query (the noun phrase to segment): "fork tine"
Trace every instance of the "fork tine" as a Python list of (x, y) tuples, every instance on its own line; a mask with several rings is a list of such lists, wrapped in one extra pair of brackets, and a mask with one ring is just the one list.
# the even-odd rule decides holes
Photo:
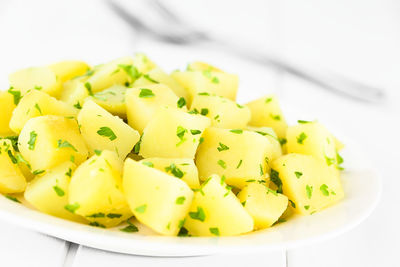
[(112, 9), (112, 10), (117, 14), (125, 21), (129, 24), (133, 26), (135, 29), (143, 31), (148, 31), (153, 33), (153, 30), (151, 29), (147, 26), (145, 24), (130, 13), (125, 10), (120, 4), (112, 0), (108, 0), (107, 3)]
[(181, 23), (182, 22), (180, 18), (173, 12), (172, 13), (171, 9), (166, 6), (162, 1), (158, 0), (149, 0), (148, 3), (149, 3), (155, 7), (159, 12), (160, 13), (166, 18), (177, 23)]

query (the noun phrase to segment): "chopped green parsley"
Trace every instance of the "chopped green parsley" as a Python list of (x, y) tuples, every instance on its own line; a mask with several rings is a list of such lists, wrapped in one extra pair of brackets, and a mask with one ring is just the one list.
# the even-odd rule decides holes
[(28, 145), (28, 147), (30, 150), (34, 150), (37, 137), (37, 133), (35, 131), (31, 131), (30, 134), (30, 138), (28, 142), (29, 147)]
[(152, 90), (145, 88), (141, 88), (140, 90), (139, 97), (144, 98), (150, 98), (155, 96), (155, 95)]
[(197, 211), (195, 212), (189, 212), (189, 215), (192, 219), (202, 221), (200, 222), (204, 222), (205, 218), (206, 218), (203, 208), (199, 207), (197, 207)]
[(112, 141), (115, 140), (117, 137), (114, 132), (113, 132), (111, 128), (107, 127), (102, 127), (97, 131), (97, 135), (98, 134), (101, 136), (109, 138), (111, 142)]

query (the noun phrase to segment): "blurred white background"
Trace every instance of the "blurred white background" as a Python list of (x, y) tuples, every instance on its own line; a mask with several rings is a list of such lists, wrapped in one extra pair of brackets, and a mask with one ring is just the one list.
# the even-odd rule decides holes
[[(4, 89), (8, 88), (7, 74), (22, 67), (45, 64), (64, 59), (82, 59), (95, 64), (139, 51), (147, 52), (150, 57), (167, 69), (183, 68), (188, 60), (199, 59), (211, 62), (239, 75), (241, 79), (241, 92), (238, 98), (246, 101), (250, 96), (275, 92), (281, 97), (283, 105), (294, 121), (302, 114), (310, 114), (324, 122), (341, 133), (360, 142), (365, 148), (380, 170), (384, 179), (384, 190), (381, 203), (371, 217), (359, 227), (343, 236), (319, 245), (268, 255), (277, 266), (398, 266), (397, 255), (400, 248), (400, 236), (397, 224), (399, 217), (395, 204), (400, 201), (397, 190), (400, 186), (398, 175), (399, 144), (400, 86), (400, 2), (395, 0), (338, 0), (334, 1), (302, 0), (249, 0), (243, 1), (213, 0), (168, 0), (164, 1), (185, 20), (199, 28), (233, 41), (240, 42), (263, 51), (275, 54), (304, 66), (311, 66), (333, 71), (385, 89), (388, 96), (387, 102), (381, 105), (368, 105), (337, 96), (299, 79), (272, 69), (245, 62), (217, 51), (195, 51), (190, 47), (179, 47), (158, 43), (138, 34), (111, 11), (104, 1), (86, 0), (53, 1), (49, 0), (23, 1), (0, 0), (0, 86)], [(15, 266), (62, 266), (67, 248), (64, 242), (28, 232), (16, 236), (12, 233), (23, 231), (0, 222), (0, 231), (8, 234), (6, 239), (0, 239), (0, 256)], [(74, 261), (67, 261), (74, 266), (101, 266), (121, 261), (121, 266), (135, 261), (113, 254), (107, 254), (81, 247)], [(121, 1), (132, 9), (143, 4), (141, 0)], [(25, 238), (36, 240), (37, 246), (25, 242)], [(299, 114), (290, 110), (302, 110)], [(101, 258), (101, 263), (95, 260)]]

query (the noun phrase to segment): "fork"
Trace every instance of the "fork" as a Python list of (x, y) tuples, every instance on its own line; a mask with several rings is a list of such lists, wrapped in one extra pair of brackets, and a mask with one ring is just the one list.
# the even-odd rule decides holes
[[(337, 74), (319, 71), (314, 69), (301, 67), (272, 55), (255, 51), (253, 49), (229, 42), (196, 29), (182, 20), (168, 8), (158, 0), (150, 0), (144, 1), (147, 6), (145, 12), (134, 10), (127, 11), (122, 5), (113, 0), (106, 1), (113, 11), (138, 31), (147, 35), (152, 38), (163, 42), (181, 45), (201, 45), (219, 49), (225, 52), (229, 52), (240, 57), (257, 63), (261, 65), (267, 65), (291, 74), (317, 85), (322, 88), (343, 96), (360, 101), (372, 103), (382, 103), (385, 99), (385, 92), (380, 88), (374, 87)], [(139, 4), (134, 7), (139, 7)]]

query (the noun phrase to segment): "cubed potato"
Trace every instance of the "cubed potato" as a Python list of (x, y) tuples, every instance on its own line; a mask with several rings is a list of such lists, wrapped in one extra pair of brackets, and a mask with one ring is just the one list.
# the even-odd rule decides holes
[[(0, 124), (0, 137), (3, 136), (11, 136), (16, 134), (10, 129), (9, 125), (12, 115), (12, 113), (16, 106), (13, 95), (9, 92), (3, 91), (4, 92), (0, 92), (0, 105), (1, 109)], [(17, 99), (19, 102), (19, 99), (17, 95)]]
[(90, 87), (92, 93), (99, 92), (112, 86), (117, 84), (120, 85), (124, 85), (131, 82), (136, 79), (136, 75), (132, 69), (133, 59), (130, 57), (124, 57), (99, 66), (94, 69), (94, 73), (89, 77), (85, 83), (86, 87)]
[(85, 100), (89, 95), (88, 89), (85, 86), (83, 82), (78, 79), (74, 79), (68, 81), (63, 84), (63, 89), (60, 98), (60, 100), (72, 106), (76, 109), (79, 110), (81, 109), (83, 105)]
[(132, 150), (135, 144), (139, 141), (140, 137), (139, 133), (124, 122), (121, 118), (114, 116), (104, 109), (89, 99), (83, 106), (78, 116), (78, 121), (82, 135), (92, 156), (96, 150), (108, 150), (115, 151), (122, 160), (126, 157), (128, 153)]
[(123, 180), (123, 184), (124, 192), (132, 212), (139, 221), (160, 234), (173, 236), (177, 235), (191, 204), (193, 197), (193, 192), (186, 183), (169, 175), (157, 169), (149, 167), (142, 163), (134, 161), (128, 158), (125, 162)]
[(136, 53), (134, 56), (133, 61), (133, 65), (139, 73), (147, 73), (153, 69), (157, 67), (157, 65), (152, 61), (143, 53)]
[(49, 67), (32, 67), (20, 70), (9, 75), (9, 80), (10, 86), (20, 91), (22, 95), (25, 95), (28, 91), (33, 90), (39, 90), (56, 97), (59, 95), (62, 88), (61, 80), (57, 78), (56, 73)]
[(45, 170), (32, 170), (32, 168), (30, 164), (25, 160), (24, 159), (21, 153), (17, 152), (16, 153), (16, 158), (19, 159), (18, 162), (18, 166), (20, 169), (27, 182), (29, 182), (36, 176), (33, 173), (41, 172)]
[(286, 138), (286, 133), (287, 125), (286, 121), (279, 104), (277, 97), (274, 95), (268, 95), (268, 96), (260, 98), (245, 105), (250, 108), (251, 114), (251, 119), (248, 125), (259, 127), (267, 126), (273, 128), (273, 129), (279, 138)]
[(272, 146), (271, 158), (268, 160), (272, 160), (277, 158), (281, 156), (282, 154), (282, 148), (279, 140), (276, 134), (272, 128), (268, 127), (256, 127), (248, 126), (247, 129), (248, 130), (255, 132), (267, 138), (270, 142)]
[(178, 178), (187, 183), (190, 188), (195, 189), (199, 188), (200, 185), (198, 175), (198, 171), (193, 159), (173, 158), (147, 158), (140, 161), (147, 166), (153, 167), (177, 178)]
[(329, 165), (336, 164), (336, 146), (334, 138), (331, 134), (324, 126), (317, 122), (304, 122), (297, 125), (288, 127), (287, 134), (287, 153), (295, 153), (307, 155), (311, 155), (321, 159)]
[(191, 111), (196, 113), (200, 113), (206, 116), (211, 119), (212, 126), (221, 128), (236, 129), (241, 129), (245, 128), (250, 120), (251, 116), (250, 110), (246, 107), (238, 104), (231, 100), (224, 97), (213, 95), (206, 93), (202, 93), (195, 95), (191, 105)]
[[(166, 85), (160, 84), (155, 84), (151, 85), (147, 85), (146, 87), (138, 87), (127, 90), (126, 95), (126, 101), (128, 122), (130, 126), (142, 133), (144, 129), (155, 114), (160, 108), (164, 106), (173, 107), (177, 108), (177, 104), (179, 99)], [(181, 108), (186, 111), (186, 106)]]
[(196, 71), (210, 71), (219, 72), (223, 72), (222, 70), (216, 67), (204, 62), (196, 61), (197, 62), (192, 62), (188, 64), (187, 69), (187, 70)]
[(10, 128), (16, 133), (20, 133), (22, 129), (29, 119), (40, 116), (47, 115), (72, 116), (76, 116), (77, 112), (74, 108), (69, 105), (50, 96), (43, 92), (37, 90), (33, 90), (26, 94), (21, 100), (17, 106), (14, 110), (10, 122)]
[(337, 202), (344, 197), (344, 193), (341, 184), (339, 172), (334, 166), (328, 167), (324, 161), (313, 156), (297, 154), (289, 154), (281, 157), (272, 162), (271, 169), (271, 181), (275, 183), (289, 199), (291, 205), (297, 213), (304, 214), (311, 214)]
[(244, 208), (236, 196), (232, 192), (230, 187), (225, 184), (225, 182), (216, 175), (213, 175), (203, 183), (200, 189), (196, 192), (188, 215), (186, 218), (184, 225), (190, 235), (197, 236), (229, 236), (242, 234), (252, 231), (254, 227), (254, 221)]
[(334, 136), (333, 137), (334, 141), (336, 150), (338, 151), (342, 150), (345, 146), (341, 141)]
[(237, 75), (227, 73), (219, 71), (211, 70), (207, 69), (202, 71), (194, 71), (190, 70), (184, 71), (176, 71), (171, 74), (172, 77), (188, 91), (188, 98), (187, 100), (190, 105), (195, 95), (204, 92), (217, 95), (222, 96), (235, 101), (238, 88), (239, 81)]
[(204, 129), (210, 125), (210, 121), (207, 117), (199, 115), (192, 115), (180, 110), (172, 108), (161, 108), (151, 121), (147, 125), (142, 136), (142, 140), (140, 146), (140, 150), (139, 154), (145, 158), (153, 157), (174, 158), (189, 158), (193, 159), (194, 157)]
[(185, 100), (188, 99), (188, 94), (187, 90), (171, 77), (160, 68), (154, 68), (147, 73), (142, 75), (141, 77), (134, 82), (133, 86), (136, 87), (146, 87), (147, 85), (158, 84), (164, 84), (170, 88), (178, 97), (183, 97)]
[(24, 191), (26, 187), (26, 181), (18, 165), (18, 159), (15, 151), (10, 140), (6, 139), (0, 139), (0, 193), (19, 193)]
[(48, 67), (55, 73), (59, 80), (63, 83), (75, 77), (80, 76), (86, 73), (90, 68), (90, 67), (87, 63), (80, 61), (71, 60), (67, 61), (63, 61), (52, 64)]
[(278, 193), (264, 185), (256, 182), (252, 182), (242, 189), (242, 190), (237, 196), (242, 204), (246, 210), (252, 217), (254, 221), (255, 229), (260, 229), (267, 228), (273, 225), (280, 217), (287, 208), (288, 206), (288, 199), (285, 195)]
[(73, 171), (76, 169), (76, 165), (69, 161), (61, 164), (49, 170), (42, 176), (36, 176), (28, 185), (24, 194), (24, 198), (32, 205), (40, 211), (57, 217), (80, 222), (84, 221), (83, 218), (66, 210), (65, 207), (68, 203), (69, 186)]
[(69, 188), (69, 203), (66, 207), (67, 210), (82, 216), (91, 222), (90, 225), (101, 227), (112, 227), (117, 225), (131, 217), (132, 215), (122, 189), (122, 175), (123, 163), (116, 153), (105, 150), (99, 155), (95, 155), (80, 165), (72, 176)]
[(21, 132), (18, 142), (19, 149), (24, 158), (29, 162), (33, 170), (46, 170), (56, 166), (64, 162), (72, 159), (77, 165), (86, 160), (88, 153), (84, 140), (79, 131), (78, 125), (75, 119), (71, 119), (59, 116), (49, 115), (31, 118), (25, 125)]
[(86, 99), (90, 99), (112, 114), (120, 117), (121, 118), (126, 118), (127, 116), (126, 111), (125, 96), (127, 89), (127, 87), (120, 85), (115, 85), (111, 87), (100, 92), (96, 93), (92, 96), (90, 96)]
[(269, 170), (267, 162), (271, 157), (273, 150), (273, 146), (268, 139), (256, 133), (250, 131), (215, 128), (212, 127), (205, 130), (203, 135), (204, 141), (199, 147), (196, 156), (196, 166), (198, 167), (200, 179), (203, 180), (207, 179), (210, 175), (215, 174), (226, 177), (226, 183), (235, 187), (242, 188), (246, 185), (248, 180), (263, 180), (265, 175)]

